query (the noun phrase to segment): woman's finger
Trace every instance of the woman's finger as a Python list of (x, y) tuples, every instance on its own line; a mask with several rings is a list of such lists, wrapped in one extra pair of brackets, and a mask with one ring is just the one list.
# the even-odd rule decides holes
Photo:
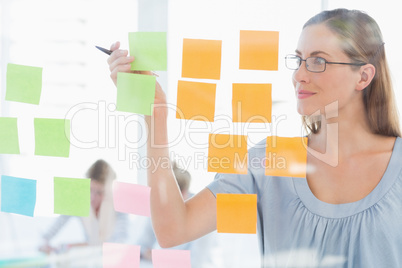
[(120, 47), (120, 43), (121, 42), (117, 41), (111, 45), (110, 50), (113, 51), (114, 51)]
[(121, 57), (117, 58), (112, 62), (109, 65), (110, 72), (116, 68), (120, 65), (125, 65), (129, 64), (129, 65), (134, 61), (134, 57)]

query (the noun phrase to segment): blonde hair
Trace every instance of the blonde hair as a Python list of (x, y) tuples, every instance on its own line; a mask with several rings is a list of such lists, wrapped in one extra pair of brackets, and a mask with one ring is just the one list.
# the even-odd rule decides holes
[(88, 170), (86, 174), (87, 177), (100, 183), (104, 184), (110, 180), (114, 180), (116, 177), (116, 175), (114, 171), (109, 164), (105, 161), (101, 159), (99, 160), (98, 160), (94, 163), (91, 166)]
[[(354, 62), (360, 62), (371, 63), (376, 68), (376, 73), (372, 81), (363, 91), (363, 100), (370, 129), (373, 133), (388, 136), (401, 136), (399, 121), (395, 100), (391, 78), (385, 52), (383, 38), (379, 27), (375, 20), (365, 13), (357, 10), (339, 9), (324, 11), (316, 15), (306, 22), (303, 29), (310, 25), (323, 23), (342, 40), (342, 51)], [(313, 133), (318, 133), (321, 127), (321, 120), (307, 116), (303, 116), (303, 123), (305, 127)], [(360, 68), (354, 66), (351, 68)]]

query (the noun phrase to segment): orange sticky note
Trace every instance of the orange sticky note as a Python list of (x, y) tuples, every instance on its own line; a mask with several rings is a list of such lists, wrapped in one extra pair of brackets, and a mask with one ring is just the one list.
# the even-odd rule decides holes
[(279, 32), (275, 31), (251, 31), (241, 30), (240, 33), (240, 62), (239, 67), (240, 69), (257, 70), (278, 70), (278, 62), (279, 40)]
[(272, 84), (233, 84), (232, 103), (232, 114), (233, 122), (261, 123), (271, 123), (272, 103)]
[(182, 81), (178, 81), (177, 102), (176, 118), (181, 119), (198, 120), (203, 121), (207, 121), (214, 122), (215, 104), (216, 88), (216, 84), (209, 83), (205, 83)]
[(306, 176), (307, 148), (307, 137), (282, 137), (272, 136), (267, 138), (266, 147), (265, 170), (265, 175), (272, 176), (296, 177), (305, 178)]
[(183, 46), (182, 69), (182, 77), (190, 78), (213, 79), (220, 80), (221, 64), (221, 52), (222, 40), (213, 40), (191, 39), (183, 39)]
[(257, 194), (217, 194), (216, 198), (217, 202), (217, 233), (241, 233), (254, 234), (256, 233), (257, 219)]
[(209, 137), (208, 162), (208, 171), (211, 172), (228, 173), (247, 174), (247, 170), (248, 166), (247, 161), (248, 161), (247, 142), (247, 136), (243, 135), (217, 134), (210, 134)]

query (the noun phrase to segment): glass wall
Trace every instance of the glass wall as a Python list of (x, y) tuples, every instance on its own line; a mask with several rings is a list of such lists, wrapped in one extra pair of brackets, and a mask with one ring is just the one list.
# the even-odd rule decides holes
[[(143, 148), (139, 150), (136, 142), (143, 133), (141, 116), (132, 117), (115, 111), (116, 89), (109, 76), (106, 54), (96, 50), (95, 45), (108, 48), (114, 41), (121, 41), (121, 48), (128, 49), (128, 32), (167, 29), (168, 35), (168, 72), (159, 72), (160, 79), (172, 108), (169, 115), (169, 137), (171, 145), (171, 158), (193, 175), (190, 191), (196, 194), (213, 180), (215, 173), (207, 171), (208, 133), (242, 134), (248, 136), (250, 147), (269, 135), (298, 136), (303, 134), (300, 118), (296, 111), (296, 105), (290, 71), (284, 65), (284, 55), (294, 52), (302, 26), (306, 20), (323, 9), (343, 7), (363, 10), (376, 19), (382, 29), (400, 115), (402, 110), (402, 56), (399, 50), (402, 46), (402, 37), (396, 30), (395, 22), (399, 15), (396, 1), (380, 2), (373, 0), (310, 0), (306, 1), (292, 0), (169, 0), (154, 0), (153, 4), (158, 11), (167, 14), (168, 21), (159, 20), (146, 0), (119, 0), (115, 1), (73, 0), (67, 1), (35, 0), (1, 0), (1, 39), (0, 48), (1, 94), (0, 105), (1, 117), (17, 117), (21, 155), (0, 155), (0, 174), (37, 180), (37, 200), (34, 218), (0, 212), (0, 265), (4, 259), (41, 259), (49, 257), (38, 251), (42, 236), (57, 217), (53, 212), (53, 176), (60, 176), (81, 178), (92, 163), (98, 159), (106, 159), (117, 173), (118, 180), (145, 183), (144, 170), (134, 160), (145, 155)], [(272, 83), (272, 124), (244, 124), (232, 122), (231, 105), (232, 83)], [(239, 70), (239, 39), (241, 30), (279, 31), (279, 59), (277, 71)], [(222, 40), (221, 78), (217, 80), (205, 79), (190, 79), (182, 77), (182, 58), (183, 42), (184, 38), (215, 40)], [(189, 81), (215, 83), (217, 87), (214, 122), (202, 122), (176, 119), (174, 107), (177, 101), (178, 81)], [(34, 156), (34, 134), (33, 118), (67, 118), (71, 120), (71, 129), (74, 140), (68, 158), (57, 158)], [(5, 101), (7, 63), (43, 67), (43, 84), (40, 105), (34, 105)], [(256, 235), (219, 234), (220, 251), (217, 258), (223, 257), (224, 267), (259, 267), (259, 255)], [(60, 245), (86, 241), (80, 223), (74, 220), (67, 224), (64, 230), (55, 239), (54, 244)], [(98, 267), (99, 257), (97, 263), (83, 257), (86, 267)], [(134, 243), (135, 232), (135, 228), (131, 228), (128, 243)], [(136, 218), (130, 217), (131, 227), (138, 223)], [(52, 267), (62, 267), (53, 261)], [(150, 23), (155, 23), (154, 27), (148, 27)]]

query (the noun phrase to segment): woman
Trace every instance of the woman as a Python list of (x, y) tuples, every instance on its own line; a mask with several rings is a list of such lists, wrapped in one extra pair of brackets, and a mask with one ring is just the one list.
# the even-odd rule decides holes
[[(218, 174), (215, 179), (208, 187), (186, 202), (181, 197), (171, 170), (159, 168), (153, 173), (154, 166), (149, 168), (148, 181), (151, 188), (151, 200), (152, 220), (159, 243), (165, 247), (177, 245), (200, 237), (216, 229), (216, 202), (215, 197), (217, 193), (245, 193), (258, 195), (258, 232), (264, 267), (378, 267), (402, 267), (402, 142), (381, 32), (376, 22), (364, 12), (339, 9), (319, 13), (304, 25), (295, 53), (286, 57), (286, 66), (294, 71), (292, 78), (297, 99), (297, 110), (304, 117), (306, 126), (311, 130), (308, 136), (307, 178), (284, 178), (264, 176), (264, 167), (249, 169), (247, 175)], [(167, 145), (167, 108), (154, 108), (152, 130), (155, 144)], [(113, 52), (109, 60), (112, 80), (116, 82), (116, 72), (129, 72), (129, 63), (135, 59), (127, 56), (127, 51), (121, 51), (117, 42), (112, 48)], [(148, 156), (153, 158), (168, 157), (168, 148), (154, 148), (148, 145)], [(249, 151), (249, 158), (264, 158), (265, 149), (257, 146)], [(166, 97), (157, 84), (155, 104), (166, 104)], [(329, 130), (336, 123), (338, 135), (330, 135)], [(316, 157), (325, 153), (326, 157), (322, 159)], [(327, 159), (337, 159), (335, 164)]]
[[(103, 160), (97, 160), (87, 171), (86, 176), (91, 179), (90, 191), (91, 201), (91, 206), (90, 215), (87, 217), (80, 217), (85, 236), (85, 243), (67, 245), (68, 247), (89, 245), (90, 246), (100, 246), (104, 242), (124, 242), (127, 237), (127, 223), (128, 219), (126, 214), (116, 212), (113, 207), (112, 192), (112, 181), (116, 178), (116, 174), (108, 163)], [(54, 250), (50, 245), (51, 241), (62, 228), (73, 216), (61, 215), (55, 222), (43, 237), (45, 241), (45, 245), (40, 248), (40, 250), (49, 253)]]

